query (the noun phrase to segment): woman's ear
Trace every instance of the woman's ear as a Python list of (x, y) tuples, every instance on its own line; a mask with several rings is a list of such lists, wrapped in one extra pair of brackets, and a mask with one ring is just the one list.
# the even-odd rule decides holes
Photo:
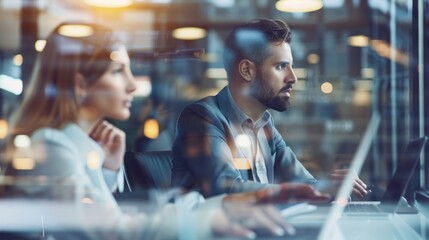
[(76, 73), (75, 78), (75, 91), (77, 99), (77, 100), (79, 103), (83, 103), (86, 98), (87, 94), (87, 84), (84, 77), (81, 73)]
[(256, 66), (252, 61), (245, 59), (241, 61), (240, 61), (238, 65), (238, 72), (242, 79), (243, 79), (248, 82), (252, 81), (256, 76), (257, 71)]

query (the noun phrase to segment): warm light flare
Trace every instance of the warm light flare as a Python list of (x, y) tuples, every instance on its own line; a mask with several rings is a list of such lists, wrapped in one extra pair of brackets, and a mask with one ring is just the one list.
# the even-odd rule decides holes
[(353, 95), (352, 101), (354, 105), (359, 106), (370, 106), (371, 104), (371, 93), (368, 91), (364, 91), (357, 89), (359, 91), (355, 91)]
[(324, 82), (321, 86), (321, 91), (326, 94), (328, 94), (332, 93), (333, 89), (333, 85), (329, 82)]
[(246, 158), (233, 158), (232, 161), (233, 164), (236, 169), (242, 170), (246, 170), (251, 168), (251, 166), (249, 162)]
[(29, 157), (15, 157), (14, 159), (13, 157), (12, 164), (13, 168), (17, 170), (30, 170), (34, 168), (35, 167), (35, 163), (34, 159), (33, 159)]
[(135, 76), (136, 89), (133, 93), (134, 96), (147, 97), (151, 94), (152, 90), (152, 86), (151, 79), (147, 76)]
[(16, 148), (26, 148), (31, 146), (31, 140), (29, 136), (25, 135), (17, 135), (14, 139), (14, 144)]
[(87, 164), (88, 168), (94, 170), (99, 169), (101, 164), (100, 163), (100, 158), (99, 154), (95, 151), (89, 151), (87, 155)]
[(37, 40), (35, 43), (35, 48), (37, 52), (42, 52), (46, 44), (46, 40)]
[(93, 200), (92, 199), (88, 197), (84, 197), (81, 201), (82, 203), (87, 204), (92, 204), (93, 202)]
[(16, 54), (13, 58), (13, 64), (17, 66), (21, 66), (23, 62), (23, 56), (20, 54)]
[(121, 52), (119, 51), (113, 51), (110, 55), (110, 59), (113, 61), (117, 61), (121, 59)]
[(159, 135), (160, 130), (159, 123), (156, 119), (147, 119), (144, 124), (144, 136), (151, 139), (156, 139)]
[(307, 61), (311, 64), (316, 64), (318, 63), (320, 59), (318, 54), (312, 53), (311, 55), (310, 53), (307, 57)]
[(235, 139), (235, 140), (237, 147), (246, 148), (250, 148), (251, 146), (251, 142), (250, 138), (246, 135), (245, 134), (242, 134), (238, 135)]
[(409, 62), (409, 58), (408, 54), (404, 53), (401, 51), (395, 48), (392, 49), (391, 45), (385, 41), (383, 40), (371, 40), (371, 46), (373, 49), (375, 51), (381, 56), (395, 61), (400, 63), (406, 66), (408, 66)]
[(0, 139), (4, 139), (8, 134), (8, 128), (9, 128), (7, 120), (3, 119), (0, 119)]
[(227, 74), (225, 69), (223, 68), (208, 68), (206, 71), (206, 77), (208, 78), (221, 79), (225, 79), (227, 78)]
[(336, 202), (336, 204), (341, 205), (339, 206), (343, 207), (347, 206), (348, 202), (349, 202), (347, 198), (343, 197), (339, 197)]

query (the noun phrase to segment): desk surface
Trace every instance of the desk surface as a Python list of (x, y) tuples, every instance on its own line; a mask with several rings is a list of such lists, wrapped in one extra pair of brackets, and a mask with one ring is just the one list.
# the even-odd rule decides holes
[[(406, 240), (429, 239), (429, 218), (420, 212), (416, 214), (389, 214), (382, 216), (347, 216), (341, 217), (333, 228), (332, 234), (334, 234), (331, 239), (352, 239), (379, 240), (402, 239)], [(320, 206), (315, 212), (296, 216), (287, 220), (297, 229), (297, 235), (292, 237), (287, 237), (287, 239), (317, 239), (324, 222), (330, 210), (330, 206)]]

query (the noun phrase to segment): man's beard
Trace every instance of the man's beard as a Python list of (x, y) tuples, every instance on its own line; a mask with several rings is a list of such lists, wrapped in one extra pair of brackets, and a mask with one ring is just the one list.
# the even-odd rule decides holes
[[(288, 109), (290, 105), (289, 98), (281, 97), (279, 96), (279, 92), (275, 93), (273, 89), (269, 86), (268, 81), (270, 80), (264, 79), (261, 72), (258, 68), (256, 80), (252, 84), (250, 92), (253, 97), (254, 97), (265, 106), (270, 109), (277, 110), (275, 111), (283, 112)], [(283, 90), (285, 89), (281, 89), (280, 92)]]

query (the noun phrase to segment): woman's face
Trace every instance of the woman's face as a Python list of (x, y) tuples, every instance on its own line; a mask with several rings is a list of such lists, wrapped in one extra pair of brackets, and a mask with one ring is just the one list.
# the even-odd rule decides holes
[(82, 104), (90, 118), (101, 118), (105, 117), (117, 120), (124, 120), (130, 117), (130, 107), (133, 99), (132, 92), (136, 90), (136, 86), (135, 81), (130, 69), (130, 59), (124, 46), (115, 51), (111, 55), (111, 59), (112, 61), (106, 72), (96, 81), (87, 87), (86, 92), (86, 97)]

